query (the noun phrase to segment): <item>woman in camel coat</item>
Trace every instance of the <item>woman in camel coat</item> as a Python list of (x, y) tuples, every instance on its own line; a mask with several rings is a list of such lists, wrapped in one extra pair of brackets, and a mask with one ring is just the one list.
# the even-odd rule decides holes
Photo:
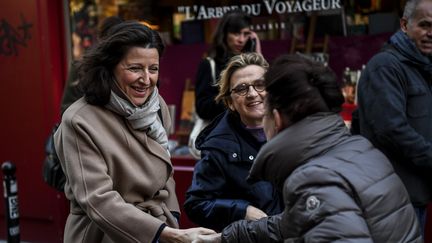
[(84, 96), (69, 107), (63, 115), (61, 124), (55, 136), (55, 146), (67, 179), (65, 186), (65, 193), (70, 202), (70, 211), (65, 228), (64, 242), (191, 242), (198, 233), (210, 233), (214, 231), (201, 228), (178, 230), (178, 222), (180, 211), (175, 192), (175, 185), (168, 147), (167, 131), (171, 125), (167, 105), (159, 95), (156, 85), (159, 77), (159, 59), (164, 47), (158, 33), (137, 22), (124, 22), (113, 27), (109, 34), (84, 56), (79, 67), (80, 83)]

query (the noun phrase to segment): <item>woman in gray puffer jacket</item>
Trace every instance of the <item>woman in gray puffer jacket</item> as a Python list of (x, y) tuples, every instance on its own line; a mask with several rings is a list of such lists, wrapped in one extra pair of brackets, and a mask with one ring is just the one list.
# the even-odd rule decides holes
[(219, 237), (202, 236), (203, 242), (354, 242), (422, 242), (417, 219), (406, 190), (387, 158), (366, 139), (360, 136), (352, 136), (338, 113), (344, 100), (331, 70), (319, 64), (294, 55), (285, 55), (275, 61), (265, 76), (267, 94), (264, 127), (269, 142), (263, 146), (250, 171), (249, 180), (269, 180), (283, 191), (285, 210), (281, 214), (256, 221), (238, 221), (226, 227)]

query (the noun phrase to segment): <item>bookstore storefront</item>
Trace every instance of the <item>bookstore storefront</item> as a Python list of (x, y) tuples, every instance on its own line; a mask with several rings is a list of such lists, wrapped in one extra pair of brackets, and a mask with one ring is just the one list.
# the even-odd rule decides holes
[[(156, 1), (140, 0), (69, 0), (70, 51), (72, 60), (77, 59), (85, 50), (95, 43), (98, 24), (105, 18), (111, 16), (118, 16), (126, 20), (132, 19), (141, 21), (159, 32), (167, 46), (167, 50), (162, 60), (161, 83), (161, 92), (176, 111), (175, 120), (176, 130), (180, 130), (179, 125), (184, 117), (192, 109), (191, 105), (182, 105), (184, 91), (193, 85), (197, 65), (207, 49), (219, 19), (224, 13), (233, 9), (242, 9), (252, 17), (252, 29), (257, 33), (262, 43), (263, 55), (270, 61), (277, 56), (284, 53), (301, 52), (328, 64), (337, 74), (347, 100), (345, 119), (349, 124), (351, 110), (355, 107), (355, 85), (363, 66), (399, 26), (398, 20), (405, 1), (375, 0), (366, 1), (342, 0), (309, 0), (281, 1), (273, 0), (233, 1), (215, 0), (210, 2), (194, 0), (183, 1), (163, 0)], [(187, 59), (186, 63), (181, 59)]]
[[(126, 19), (134, 19), (144, 21), (161, 32), (168, 44), (177, 43), (187, 44), (199, 42), (209, 42), (213, 30), (217, 21), (224, 13), (233, 9), (241, 9), (252, 16), (253, 22), (252, 28), (265, 40), (284, 39), (292, 37), (305, 38), (305, 29), (309, 28), (311, 15), (319, 15), (318, 27), (319, 31), (318, 35), (326, 34), (340, 36), (356, 35), (390, 31), (394, 21), (385, 25), (375, 26), (376, 18), (386, 18), (390, 20), (390, 15), (397, 16), (400, 12), (404, 1), (374, 0), (367, 1), (339, 0), (303, 0), (289, 1), (267, 0), (243, 1), (226, 1), (220, 0), (210, 1), (184, 1), (162, 0), (158, 1), (138, 0), (70, 0), (69, 5), (70, 12), (71, 30), (79, 35), (79, 37), (85, 39), (83, 46), (90, 45), (89, 41), (94, 40), (94, 30), (105, 17), (116, 15)], [(195, 31), (192, 36), (188, 36), (191, 29)]]
[[(349, 125), (352, 111), (355, 107), (355, 86), (363, 65), (376, 53), (387, 39), (398, 27), (398, 19), (404, 2), (385, 0), (358, 1), (350, 0), (308, 0), (280, 1), (276, 0), (232, 1), (219, 0), (209, 1), (190, 0), (186, 1), (162, 0), (157, 1), (141, 0), (71, 0), (69, 4), (71, 41), (70, 50), (72, 59), (77, 59), (85, 50), (95, 43), (98, 24), (105, 18), (111, 16), (118, 16), (126, 20), (138, 20), (158, 31), (166, 44), (166, 49), (161, 61), (160, 84), (160, 93), (171, 108), (175, 127), (170, 134), (171, 142), (177, 147), (173, 152), (173, 161), (176, 171), (177, 190), (180, 203), (184, 201), (184, 194), (190, 183), (195, 160), (188, 156), (187, 141), (193, 122), (194, 99), (193, 90), (194, 80), (198, 65), (208, 48), (219, 19), (224, 13), (233, 9), (242, 9), (252, 17), (252, 30), (256, 32), (261, 41), (263, 55), (269, 62), (280, 54), (299, 52), (326, 63), (334, 70), (337, 75), (346, 98), (342, 115)], [(181, 223), (185, 228), (193, 225), (184, 217)]]

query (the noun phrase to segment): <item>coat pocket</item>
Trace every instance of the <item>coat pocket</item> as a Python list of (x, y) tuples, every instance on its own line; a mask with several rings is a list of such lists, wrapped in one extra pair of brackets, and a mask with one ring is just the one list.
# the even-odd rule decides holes
[(407, 114), (409, 118), (419, 118), (427, 116), (429, 108), (428, 109), (430, 99), (428, 98), (427, 91), (425, 87), (418, 85), (414, 85), (416, 86), (409, 86), (407, 90)]

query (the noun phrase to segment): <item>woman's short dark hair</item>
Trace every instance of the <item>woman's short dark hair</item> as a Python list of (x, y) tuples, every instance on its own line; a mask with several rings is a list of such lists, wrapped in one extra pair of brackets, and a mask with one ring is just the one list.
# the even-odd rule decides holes
[(282, 55), (273, 62), (265, 76), (265, 80), (267, 95), (266, 102), (268, 111), (276, 109), (286, 117), (287, 117), (292, 124), (308, 116), (318, 112), (340, 112), (344, 99), (339, 86), (336, 81), (336, 77), (333, 71), (329, 68), (320, 63), (305, 58), (298, 55)]
[(93, 47), (84, 54), (78, 65), (80, 85), (82, 91), (87, 102), (94, 105), (105, 106), (108, 102), (110, 97), (111, 89), (115, 81), (114, 72), (115, 67), (132, 47), (156, 48), (161, 58), (164, 48), (162, 40), (157, 32), (142, 24), (136, 21), (125, 21), (114, 26), (109, 30), (109, 34)]
[(223, 62), (232, 55), (227, 43), (227, 37), (228, 33), (239, 33), (242, 29), (250, 27), (251, 23), (251, 17), (241, 10), (240, 9), (237, 9), (226, 12), (223, 16), (219, 21), (215, 32), (214, 32), (212, 45), (209, 51), (209, 56), (219, 61)]

